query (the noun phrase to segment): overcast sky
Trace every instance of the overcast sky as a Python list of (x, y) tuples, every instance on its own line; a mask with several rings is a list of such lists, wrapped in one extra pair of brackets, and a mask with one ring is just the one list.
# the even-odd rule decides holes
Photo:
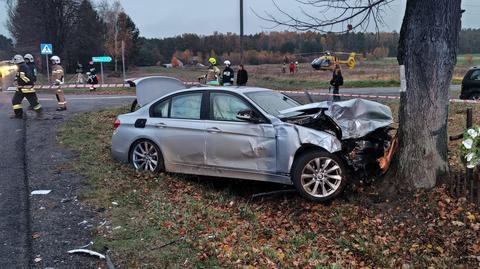
[[(239, 33), (239, 0), (164, 0), (120, 0), (126, 11), (132, 18), (140, 30), (142, 36), (149, 37), (167, 37), (179, 35), (183, 33), (194, 33), (207, 35), (217, 31), (222, 33), (231, 32)], [(260, 14), (267, 12), (275, 14), (276, 10), (272, 4), (271, 0), (244, 0), (245, 10), (245, 30), (247, 34), (271, 30), (272, 25), (257, 17), (252, 10)], [(384, 31), (399, 31), (404, 13), (406, 0), (396, 0), (385, 11), (384, 17), (385, 25), (380, 28)], [(480, 28), (480, 0), (463, 0), (462, 7), (468, 11), (463, 15), (462, 28)], [(281, 7), (292, 14), (300, 14), (299, 4), (294, 0), (275, 0)], [(3, 5), (0, 9), (0, 34), (8, 35), (5, 25), (6, 15)], [(273, 30), (285, 30), (285, 28), (277, 28)]]

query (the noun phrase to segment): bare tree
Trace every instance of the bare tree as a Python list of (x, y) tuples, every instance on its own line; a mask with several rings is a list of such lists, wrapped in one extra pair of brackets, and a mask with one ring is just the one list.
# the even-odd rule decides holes
[[(447, 126), (449, 99), (449, 89), (457, 55), (459, 35), (461, 28), (461, 0), (407, 0), (406, 9), (403, 20), (398, 49), (398, 63), (405, 66), (407, 90), (401, 94), (399, 117), (400, 121), (398, 132), (399, 146), (390, 170), (383, 184), (385, 193), (392, 194), (406, 193), (419, 188), (433, 188), (436, 182), (448, 173), (447, 138)], [(301, 19), (284, 10), (274, 1), (273, 2), (280, 15), (276, 16), (266, 12), (264, 19), (277, 25), (290, 27), (301, 31), (314, 30), (325, 32), (332, 31), (343, 32), (353, 29), (367, 29), (372, 22), (377, 28), (382, 22), (382, 12), (392, 0), (297, 0), (301, 7), (301, 11), (303, 15)], [(313, 15), (312, 10), (319, 11)], [(346, 23), (349, 27), (343, 27)]]
[(124, 10), (119, 1), (117, 0), (110, 4), (108, 0), (104, 0), (99, 4), (98, 8), (100, 16), (104, 21), (107, 27), (105, 41), (105, 49), (109, 55), (113, 56), (114, 60), (114, 69), (116, 73), (118, 70), (118, 62), (121, 53), (119, 43), (119, 18), (121, 13), (124, 13)]

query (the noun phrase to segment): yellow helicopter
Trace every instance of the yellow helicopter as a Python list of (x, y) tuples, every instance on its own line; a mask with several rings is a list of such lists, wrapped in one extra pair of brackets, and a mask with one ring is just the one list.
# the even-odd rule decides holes
[[(346, 65), (349, 69), (354, 69), (356, 65), (356, 59), (355, 61), (356, 53), (354, 52), (350, 53), (343, 53), (339, 52), (335, 53), (332, 53), (328, 51), (324, 51), (322, 56), (319, 57), (312, 61), (311, 66), (316, 70), (333, 70), (335, 64), (342, 64)], [(349, 55), (347, 60), (341, 60), (336, 56), (339, 55), (345, 55), (345, 54)]]

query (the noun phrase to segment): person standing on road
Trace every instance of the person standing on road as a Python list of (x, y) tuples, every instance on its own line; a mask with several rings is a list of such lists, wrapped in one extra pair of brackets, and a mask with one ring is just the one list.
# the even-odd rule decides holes
[(225, 60), (227, 61), (224, 61), (225, 67), (224, 72), (223, 70), (222, 77), (223, 85), (226, 86), (232, 86), (234, 82), (234, 70), (229, 66), (231, 66), (231, 62), (229, 60)]
[(59, 111), (63, 111), (67, 110), (66, 103), (67, 103), (64, 94), (63, 90), (62, 90), (60, 85), (64, 83), (64, 70), (62, 66), (61, 65), (61, 61), (59, 57), (57, 56), (53, 56), (50, 58), (52, 65), (52, 76), (53, 84), (58, 87), (57, 92), (56, 90), (56, 95), (59, 107), (55, 110)]
[(37, 71), (36, 66), (34, 61), (34, 57), (30, 54), (26, 54), (24, 57), (25, 62), (27, 65), (32, 71), (34, 80), (33, 81), (35, 84), (37, 80)]
[(334, 93), (333, 100), (334, 102), (342, 100), (341, 99), (339, 95), (338, 97), (339, 92), (339, 88), (344, 84), (344, 80), (342, 74), (339, 64), (335, 64), (334, 70), (333, 71), (332, 78), (330, 82), (330, 84), (333, 88), (333, 95)]
[(17, 65), (18, 69), (17, 74), (15, 79), (17, 83), (17, 89), (12, 99), (13, 108), (15, 115), (14, 117), (19, 119), (23, 118), (23, 111), (22, 102), (25, 97), (30, 104), (34, 111), (35, 111), (39, 114), (41, 113), (42, 107), (38, 100), (34, 87), (34, 79), (33, 70), (29, 68), (25, 62), (24, 58), (20, 55), (15, 55), (12, 62)]
[(245, 86), (247, 84), (248, 78), (248, 74), (246, 70), (244, 69), (244, 65), (240, 63), (239, 68), (237, 75), (237, 85), (240, 86)]
[(96, 90), (95, 85), (98, 84), (97, 72), (95, 67), (93, 61), (90, 61), (88, 66), (87, 69), (86, 76), (87, 74), (87, 80), (88, 84), (90, 84), (89, 90), (91, 91), (95, 91)]

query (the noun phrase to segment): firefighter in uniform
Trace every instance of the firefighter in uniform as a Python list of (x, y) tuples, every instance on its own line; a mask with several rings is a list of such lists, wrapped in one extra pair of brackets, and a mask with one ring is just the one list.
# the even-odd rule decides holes
[(219, 68), (217, 66), (217, 62), (215, 58), (212, 57), (208, 59), (210, 66), (205, 77), (206, 83), (208, 85), (212, 85), (216, 86), (220, 85), (220, 78), (221, 72)]
[(25, 62), (24, 58), (20, 55), (15, 55), (12, 62), (17, 65), (18, 69), (17, 76), (16, 74), (17, 89), (12, 99), (13, 110), (15, 114), (15, 118), (23, 118), (23, 111), (22, 102), (25, 97), (30, 104), (34, 111), (40, 114), (42, 107), (38, 100), (34, 87), (34, 79), (33, 70), (30, 69)]
[(56, 92), (57, 102), (58, 100), (58, 106), (57, 111), (63, 111), (67, 110), (66, 103), (67, 103), (64, 94), (63, 90), (62, 90), (60, 85), (64, 83), (64, 70), (61, 65), (61, 61), (59, 57), (57, 56), (52, 56), (50, 59), (53, 66), (52, 67), (52, 80), (54, 85), (58, 86), (58, 88)]
[(26, 54), (24, 57), (25, 62), (30, 69), (31, 69), (33, 73), (34, 83), (36, 83), (37, 79), (37, 69), (35, 64), (34, 57), (30, 54)]

